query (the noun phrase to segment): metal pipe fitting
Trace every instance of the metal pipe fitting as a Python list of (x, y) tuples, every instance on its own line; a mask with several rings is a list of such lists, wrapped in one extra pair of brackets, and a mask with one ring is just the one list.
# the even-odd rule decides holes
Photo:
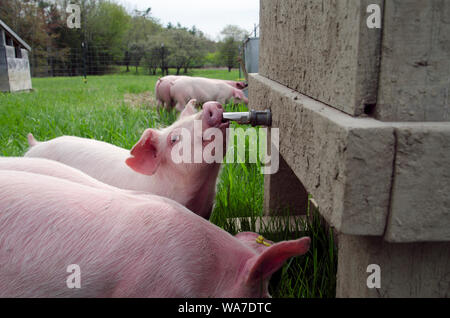
[(272, 118), (271, 111), (268, 109), (262, 111), (256, 110), (252, 110), (248, 112), (229, 112), (223, 113), (223, 119), (226, 121), (234, 121), (240, 124), (249, 124), (253, 126), (265, 126), (270, 127), (272, 124)]

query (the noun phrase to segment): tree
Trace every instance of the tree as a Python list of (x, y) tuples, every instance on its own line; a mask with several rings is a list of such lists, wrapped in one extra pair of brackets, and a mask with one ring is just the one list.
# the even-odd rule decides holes
[(165, 33), (167, 37), (166, 40), (165, 45), (168, 50), (167, 60), (168, 64), (175, 68), (176, 68), (177, 73), (175, 74), (179, 75), (179, 71), (183, 66), (187, 57), (187, 48), (189, 40), (186, 33), (182, 29), (173, 28), (166, 31)]
[(130, 62), (136, 69), (136, 73), (138, 73), (138, 68), (139, 66), (141, 61), (145, 54), (145, 43), (143, 42), (138, 42), (136, 43), (132, 43), (129, 48)]
[(221, 52), (217, 51), (215, 52), (208, 52), (204, 60), (204, 66), (209, 67), (217, 67), (223, 65), (221, 62), (219, 53)]
[[(154, 67), (154, 60), (155, 62), (153, 44), (151, 39), (155, 37), (155, 35), (161, 32), (162, 27), (155, 18), (151, 17), (151, 8), (142, 11), (134, 10), (129, 22), (128, 28), (126, 32), (125, 41), (124, 63), (127, 67), (127, 73), (128, 71), (128, 65), (133, 61), (134, 65), (139, 61), (135, 60), (140, 56), (144, 59), (145, 65), (149, 67), (149, 71), (152, 72), (152, 67)], [(129, 49), (132, 45), (135, 49), (132, 55)], [(142, 49), (143, 53), (139, 51)], [(138, 46), (140, 50), (137, 50)]]
[(228, 71), (231, 72), (231, 69), (234, 68), (238, 67), (239, 45), (240, 43), (235, 41), (232, 37), (228, 37), (220, 44), (219, 55), (220, 60), (222, 65), (224, 65), (228, 67)]
[(129, 51), (128, 48), (125, 52), (124, 61), (125, 66), (126, 64), (126, 72), (129, 72), (129, 66), (131, 62), (131, 56)]
[(97, 6), (91, 9), (88, 13), (86, 24), (88, 39), (88, 46), (93, 47), (101, 48), (101, 54), (105, 54), (104, 58), (118, 58), (122, 56), (123, 52), (122, 48), (127, 32), (129, 26), (130, 18), (124, 7), (115, 3), (107, 1), (99, 1)]
[(149, 75), (156, 75), (156, 72), (160, 62), (160, 53), (161, 49), (157, 46), (153, 46), (149, 47), (147, 45), (144, 55), (144, 61), (149, 70)]
[(229, 73), (233, 67), (234, 68), (238, 67), (239, 48), (241, 44), (248, 36), (248, 32), (238, 26), (234, 25), (228, 25), (220, 32), (223, 38), (219, 45), (219, 58), (220, 64), (228, 67)]
[[(162, 65), (162, 57), (163, 53), (166, 54), (167, 48), (161, 45), (168, 39), (163, 35), (163, 31), (159, 33), (152, 36), (145, 42), (145, 46), (144, 61), (146, 66), (149, 70), (149, 74), (156, 75), (157, 68), (161, 65), (162, 73), (166, 72), (165, 66)], [(166, 62), (163, 63), (166, 64)]]
[(188, 69), (198, 63), (203, 59), (206, 54), (205, 46), (203, 45), (202, 39), (190, 32), (185, 28), (179, 28), (167, 30), (167, 36), (170, 42), (171, 48), (170, 53), (168, 57), (170, 65), (176, 69), (176, 74), (179, 75), (182, 68), (186, 74)]
[(127, 47), (129, 43), (135, 43), (141, 41), (147, 41), (151, 37), (160, 32), (162, 29), (161, 25), (157, 21), (157, 20), (150, 15), (151, 11), (151, 8), (146, 9), (148, 10), (142, 11), (135, 10), (130, 20), (125, 39)]
[(236, 42), (242, 42), (249, 36), (249, 32), (244, 29), (240, 28), (239, 26), (233, 25), (226, 25), (223, 30), (221, 32), (223, 42), (227, 39), (231, 38)]

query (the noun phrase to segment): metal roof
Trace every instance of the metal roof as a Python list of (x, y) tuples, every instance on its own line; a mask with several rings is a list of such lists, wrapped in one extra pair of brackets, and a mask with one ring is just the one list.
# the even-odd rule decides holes
[(14, 38), (24, 47), (29, 51), (31, 51), (31, 47), (23, 40), (13, 31), (0, 19), (0, 26)]

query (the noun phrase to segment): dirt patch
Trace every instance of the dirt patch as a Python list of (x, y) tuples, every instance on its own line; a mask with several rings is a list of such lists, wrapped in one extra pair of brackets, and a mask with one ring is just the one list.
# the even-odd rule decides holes
[(128, 93), (124, 95), (124, 101), (128, 106), (133, 107), (139, 108), (156, 107), (157, 103), (155, 98), (153, 92), (149, 91), (141, 93), (135, 94)]

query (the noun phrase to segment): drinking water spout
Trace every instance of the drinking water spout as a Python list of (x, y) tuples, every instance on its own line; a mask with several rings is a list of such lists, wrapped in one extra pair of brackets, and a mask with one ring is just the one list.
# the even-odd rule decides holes
[(234, 121), (240, 124), (249, 124), (253, 126), (265, 126), (270, 127), (272, 124), (272, 116), (271, 112), (268, 108), (267, 110), (252, 110), (248, 112), (229, 112), (223, 113), (223, 121)]

